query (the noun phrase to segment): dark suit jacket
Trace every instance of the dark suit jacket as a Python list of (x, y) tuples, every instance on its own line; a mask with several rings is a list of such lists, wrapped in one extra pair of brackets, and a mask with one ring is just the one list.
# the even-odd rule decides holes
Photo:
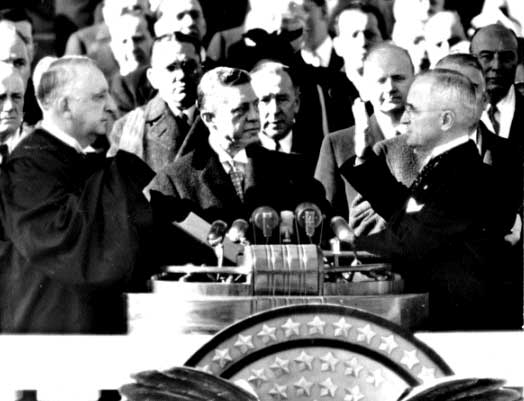
[(524, 135), (522, 131), (524, 130), (524, 96), (517, 90), (515, 90), (516, 103), (515, 104), (515, 111), (512, 122), (508, 139), (510, 139), (513, 143), (517, 144), (521, 156), (524, 152)]
[[(355, 239), (357, 248), (380, 254), (392, 259), (396, 268), (403, 274), (408, 291), (428, 291), (430, 295), (430, 329), (517, 329), (522, 323), (522, 267), (516, 269), (512, 266), (500, 266), (497, 258), (507, 250), (503, 237), (512, 225), (516, 211), (516, 202), (493, 173), (493, 169), (483, 163), (474, 142), (470, 141), (443, 154), (437, 166), (420, 173), (424, 175), (419, 183), (412, 185), (409, 189), (395, 180), (384, 160), (376, 156), (355, 168), (353, 160), (348, 160), (340, 171), (388, 222), (386, 229), (379, 233)], [(493, 274), (493, 269), (503, 269), (503, 273)], [(419, 207), (407, 209), (415, 201)]]
[(110, 36), (108, 28), (105, 23), (101, 23), (83, 28), (71, 34), (67, 42), (65, 50), (65, 55), (84, 55), (89, 57), (94, 60), (105, 76), (109, 80), (119, 69), (118, 64), (113, 55), (110, 45)]
[(131, 117), (135, 113), (142, 113), (145, 121), (143, 140), (143, 148), (144, 152), (143, 159), (155, 172), (159, 171), (174, 159), (187, 134), (186, 130), (181, 130), (175, 117), (161, 97), (158, 95), (145, 105), (132, 111), (120, 119), (115, 122), (110, 137), (111, 146), (110, 155), (115, 152), (118, 146), (126, 120)]
[[(349, 216), (349, 206), (357, 194), (355, 190), (348, 181), (344, 179), (340, 173), (339, 168), (350, 158), (354, 155), (354, 127), (350, 127), (330, 134), (323, 139), (314, 176), (319, 181), (323, 184), (327, 198), (336, 213), (344, 217)], [(369, 133), (375, 143), (384, 139), (383, 134), (374, 116), (370, 117)]]
[[(225, 171), (218, 158), (207, 142), (202, 142), (200, 146), (181, 156), (158, 173), (148, 187), (154, 205), (154, 191), (177, 200), (184, 200), (180, 203), (210, 223), (220, 218), (228, 223), (238, 218), (248, 219), (255, 208), (262, 206), (270, 206), (277, 210), (294, 210), (299, 203), (309, 201), (317, 204), (326, 214), (330, 214), (321, 185), (315, 180), (303, 175), (304, 164), (298, 156), (268, 150), (256, 144), (246, 148), (248, 159), (244, 187), (244, 203), (238, 197), (229, 176)], [(171, 219), (178, 216), (170, 216)]]

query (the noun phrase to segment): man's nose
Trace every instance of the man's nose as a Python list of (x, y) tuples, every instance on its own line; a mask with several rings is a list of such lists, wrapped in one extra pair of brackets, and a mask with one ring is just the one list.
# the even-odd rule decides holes
[(1, 111), (11, 111), (15, 109), (15, 103), (11, 97), (7, 96), (3, 102), (2, 103)]
[(383, 87), (384, 91), (388, 91), (388, 92), (392, 91), (395, 87), (393, 81), (391, 77), (387, 77), (389, 78), (386, 78), (383, 84)]
[(259, 113), (258, 106), (255, 104), (251, 104), (253, 105), (250, 105), (247, 115), (247, 119), (251, 121), (258, 120), (259, 120)]

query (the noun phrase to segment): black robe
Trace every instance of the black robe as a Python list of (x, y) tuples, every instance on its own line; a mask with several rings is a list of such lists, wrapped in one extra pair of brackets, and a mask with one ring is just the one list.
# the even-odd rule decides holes
[(408, 189), (393, 178), (385, 161), (375, 156), (355, 168), (353, 157), (341, 167), (341, 172), (387, 222), (387, 228), (377, 234), (356, 238), (356, 247), (392, 258), (397, 270), (403, 273), (408, 292), (429, 292), (430, 329), (519, 329), (522, 324), (522, 267), (508, 262), (507, 255), (509, 246), (503, 239), (512, 226), (520, 203), (520, 189), (509, 186), (497, 176), (493, 168), (483, 163), (473, 142), (469, 141), (442, 154), (437, 165), (432, 168), (427, 165)]
[(37, 130), (19, 144), (2, 167), (0, 179), (0, 215), (2, 226), (0, 250), (0, 298), (1, 328), (2, 332), (61, 333), (120, 333), (126, 331), (126, 308), (123, 291), (143, 286), (149, 273), (139, 267), (146, 241), (150, 236), (152, 218), (149, 206), (141, 191), (154, 175), (148, 166), (135, 156), (121, 151), (112, 159), (107, 159), (102, 155), (83, 155), (43, 130)]

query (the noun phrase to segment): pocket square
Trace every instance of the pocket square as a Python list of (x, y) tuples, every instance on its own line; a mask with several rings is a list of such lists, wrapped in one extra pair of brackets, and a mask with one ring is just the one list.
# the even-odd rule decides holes
[(414, 198), (409, 198), (406, 208), (406, 213), (414, 213), (419, 211), (423, 208), (424, 204), (418, 204)]

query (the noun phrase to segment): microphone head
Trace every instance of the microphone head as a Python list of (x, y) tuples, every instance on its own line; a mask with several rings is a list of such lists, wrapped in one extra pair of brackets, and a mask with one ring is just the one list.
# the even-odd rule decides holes
[(348, 242), (352, 243), (353, 241), (354, 235), (348, 224), (345, 219), (340, 216), (334, 216), (331, 220), (330, 224), (333, 231), (335, 235), (340, 241), (344, 242)]
[(294, 213), (289, 210), (284, 210), (280, 212), (281, 223), (280, 224), (280, 234), (282, 238), (282, 241), (289, 244), (294, 233)]
[(214, 247), (218, 245), (223, 242), (225, 236), (227, 231), (227, 224), (221, 220), (217, 220), (212, 223), (208, 233), (207, 240), (210, 246)]
[(278, 226), (279, 222), (279, 217), (276, 211), (272, 208), (268, 206), (262, 206), (254, 210), (251, 216), (252, 223), (262, 231), (265, 238), (270, 238), (274, 229)]
[(312, 237), (314, 234), (316, 228), (321, 224), (323, 217), (321, 210), (318, 206), (310, 202), (304, 202), (299, 204), (295, 210), (295, 213), (298, 224), (305, 229), (307, 236)]
[(232, 224), (227, 234), (228, 238), (234, 243), (240, 243), (246, 241), (246, 233), (249, 227), (249, 225), (247, 221), (243, 219), (236, 219)]

